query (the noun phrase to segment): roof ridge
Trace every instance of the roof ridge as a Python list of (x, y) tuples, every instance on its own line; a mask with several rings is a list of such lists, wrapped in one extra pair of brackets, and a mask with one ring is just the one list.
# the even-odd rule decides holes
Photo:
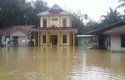
[(49, 11), (52, 10), (64, 10), (58, 5), (56, 4), (52, 6), (49, 10)]

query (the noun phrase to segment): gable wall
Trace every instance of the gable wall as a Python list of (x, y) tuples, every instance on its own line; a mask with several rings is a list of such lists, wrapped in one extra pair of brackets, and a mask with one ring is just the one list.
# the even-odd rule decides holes
[[(63, 16), (57, 15), (59, 16), (52, 15), (54, 16), (50, 15), (52, 16), (41, 16), (40, 19), (40, 27), (43, 27), (43, 19), (47, 19), (47, 27), (49, 27), (53, 25), (54, 24), (58, 27), (62, 27), (63, 23), (62, 25), (62, 20), (63, 18), (67, 18), (67, 27), (71, 27), (72, 25), (71, 21), (71, 17), (69, 16), (65, 16), (61, 15)], [(57, 18), (59, 20), (57, 21), (52, 21), (52, 18)]]

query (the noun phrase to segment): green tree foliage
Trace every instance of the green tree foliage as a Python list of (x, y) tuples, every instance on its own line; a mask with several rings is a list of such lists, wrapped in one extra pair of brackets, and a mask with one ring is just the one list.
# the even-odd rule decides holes
[(38, 25), (39, 24), (39, 20), (37, 16), (37, 14), (46, 10), (49, 9), (47, 5), (47, 3), (42, 0), (37, 0), (34, 2), (27, 2), (25, 5), (24, 13), (24, 17), (26, 22), (24, 23), (29, 24), (33, 24)]
[(42, 12), (48, 9), (47, 4), (47, 3), (42, 0), (37, 0), (34, 2), (27, 2), (24, 0), (0, 0), (0, 25), (1, 27), (4, 26), (18, 25), (33, 24), (37, 25), (39, 22), (38, 23), (38, 18), (36, 14), (40, 12)]
[(78, 31), (77, 35), (78, 34), (83, 34), (85, 32), (84, 29), (85, 26), (83, 22), (84, 16), (81, 12), (77, 12), (79, 13), (73, 13), (73, 17), (72, 22), (73, 27), (77, 29)]
[(104, 27), (118, 22), (122, 20), (121, 17), (122, 17), (120, 13), (116, 10), (114, 10), (111, 8), (110, 7), (109, 12), (108, 11), (106, 15), (102, 15), (101, 18), (102, 18), (101, 23)]
[(105, 27), (112, 24), (116, 23), (122, 20), (122, 17), (120, 13), (118, 12), (116, 11), (118, 10), (114, 10), (111, 8), (110, 7), (109, 12), (108, 11), (106, 15), (102, 15), (100, 20), (97, 22), (94, 21), (90, 19), (86, 24), (86, 27), (85, 25), (84, 29), (86, 32), (87, 33), (89, 31), (100, 28)]
[[(4, 26), (19, 25), (27, 25), (25, 24), (31, 25), (29, 24), (37, 25), (39, 24), (39, 20), (37, 16), (37, 13), (39, 13), (49, 9), (47, 5), (47, 2), (46, 2), (42, 0), (34, 0), (34, 2), (30, 1), (32, 2), (27, 2), (24, 0), (0, 0), (0, 28)], [(98, 22), (94, 22), (96, 21), (91, 20), (87, 14), (82, 14), (80, 10), (78, 13), (73, 13), (73, 17), (72, 21), (73, 27), (77, 29), (78, 30), (78, 34), (84, 34), (91, 30), (96, 29), (98, 28), (107, 26), (115, 23), (121, 21), (121, 17), (120, 13), (117, 12), (117, 10), (113, 10), (112, 8), (108, 9), (110, 10), (106, 15), (102, 15), (101, 17), (102, 19)], [(120, 1), (125, 2), (125, 0), (118, 0)]]
[(89, 31), (93, 30), (100, 27), (99, 23), (95, 22), (97, 21), (91, 20), (87, 22), (85, 28), (84, 26), (85, 34)]
[[(121, 4), (119, 5), (118, 5), (116, 9), (125, 7), (125, 0), (119, 0), (117, 1)], [(123, 16), (123, 20), (125, 20), (125, 15), (124, 15), (121, 16)], [(124, 13), (125, 14), (125, 8), (123, 11)]]
[(118, 8), (125, 7), (125, 0), (119, 0), (117, 1), (121, 4), (116, 7)]
[(0, 3), (0, 23), (2, 26), (15, 25), (23, 23), (23, 10), (21, 6), (22, 5), (24, 4), (22, 2), (24, 1), (14, 0), (1, 0)]

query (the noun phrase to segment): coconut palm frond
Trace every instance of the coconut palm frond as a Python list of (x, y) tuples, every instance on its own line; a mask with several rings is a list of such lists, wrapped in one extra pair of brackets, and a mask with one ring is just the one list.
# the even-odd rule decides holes
[(125, 7), (125, 3), (123, 3), (118, 6), (116, 7), (118, 8)]
[(119, 4), (121, 2), (125, 2), (125, 0), (118, 0)]

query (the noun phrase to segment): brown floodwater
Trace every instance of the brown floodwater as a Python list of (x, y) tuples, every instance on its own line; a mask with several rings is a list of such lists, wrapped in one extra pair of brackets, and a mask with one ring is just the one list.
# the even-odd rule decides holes
[(0, 49), (0, 80), (125, 80), (125, 54), (123, 51), (122, 53), (118, 52), (111, 52), (107, 50), (91, 49), (85, 49), (82, 47), (72, 47), (62, 46), (64, 47), (51, 46), (49, 47), (44, 46), (40, 47), (18, 47), (20, 48), (15, 47), (5, 48), (7, 47), (1, 48)]

